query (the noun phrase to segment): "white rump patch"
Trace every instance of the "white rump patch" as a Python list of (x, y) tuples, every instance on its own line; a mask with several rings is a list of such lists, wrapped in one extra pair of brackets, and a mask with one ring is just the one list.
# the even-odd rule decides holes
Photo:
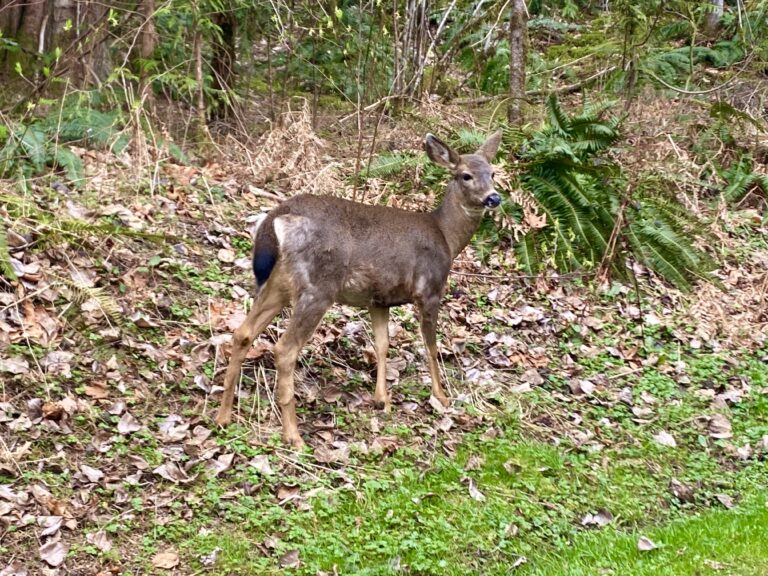
[(273, 224), (278, 243), (281, 249), (286, 248), (295, 250), (305, 245), (309, 241), (311, 223), (309, 219), (302, 216), (287, 214), (274, 219)]

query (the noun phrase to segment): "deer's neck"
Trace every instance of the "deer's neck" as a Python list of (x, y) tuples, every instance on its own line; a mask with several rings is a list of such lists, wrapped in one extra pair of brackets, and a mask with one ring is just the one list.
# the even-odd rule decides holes
[(455, 187), (455, 182), (451, 181), (448, 185), (443, 203), (432, 213), (450, 249), (452, 259), (455, 259), (469, 242), (482, 221), (484, 209), (469, 209), (461, 202), (460, 191)]

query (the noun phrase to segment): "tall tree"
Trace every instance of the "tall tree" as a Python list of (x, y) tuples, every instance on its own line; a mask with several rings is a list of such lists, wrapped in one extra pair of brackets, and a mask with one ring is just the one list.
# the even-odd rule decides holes
[(58, 49), (58, 74), (66, 76), (78, 86), (90, 85), (101, 81), (107, 77), (111, 69), (109, 58), (108, 30), (110, 6), (104, 3), (43, 0), (4, 0), (0, 5), (0, 31), (4, 37), (14, 39), (19, 47), (15, 52), (5, 51), (3, 56), (6, 72), (20, 67), (23, 74), (29, 74), (31, 64), (42, 63), (46, 56)]
[(234, 68), (236, 63), (236, 42), (238, 30), (238, 21), (233, 11), (215, 13), (210, 19), (219, 29), (212, 42), (212, 81), (213, 87), (217, 92), (212, 114), (216, 117), (221, 118), (227, 117), (232, 111), (231, 99), (228, 94), (232, 87), (235, 74)]
[(528, 16), (525, 0), (512, 0), (509, 30), (510, 60), (509, 79), (509, 94), (510, 98), (507, 110), (508, 121), (510, 125), (520, 125), (523, 120), (523, 105), (525, 98), (525, 84), (526, 74), (525, 69), (527, 56), (528, 40), (527, 26)]
[(723, 0), (710, 0), (710, 9), (706, 16), (704, 31), (709, 35), (714, 35), (718, 30), (723, 13)]

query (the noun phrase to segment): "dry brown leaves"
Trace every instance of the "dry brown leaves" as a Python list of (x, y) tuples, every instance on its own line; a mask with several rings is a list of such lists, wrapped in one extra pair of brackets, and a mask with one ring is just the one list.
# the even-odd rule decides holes
[(257, 144), (259, 152), (252, 159), (252, 172), (258, 185), (274, 181), (282, 190), (289, 190), (291, 194), (306, 193), (336, 195), (345, 188), (338, 171), (339, 164), (325, 154), (326, 144), (318, 137), (313, 128), (310, 104), (306, 99), (298, 111), (289, 111), (283, 115), (281, 124), (266, 133)]

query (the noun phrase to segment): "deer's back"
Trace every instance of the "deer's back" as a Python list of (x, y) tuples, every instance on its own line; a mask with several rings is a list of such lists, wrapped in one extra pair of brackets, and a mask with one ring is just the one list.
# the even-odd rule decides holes
[(293, 197), (273, 210), (256, 233), (254, 256), (271, 245), (277, 246), (279, 263), (291, 279), (291, 283), (303, 290), (318, 290), (338, 302), (360, 306), (391, 306), (433, 297), (439, 297), (450, 269), (451, 257), (444, 237), (431, 214), (363, 204), (337, 198), (305, 195)]

